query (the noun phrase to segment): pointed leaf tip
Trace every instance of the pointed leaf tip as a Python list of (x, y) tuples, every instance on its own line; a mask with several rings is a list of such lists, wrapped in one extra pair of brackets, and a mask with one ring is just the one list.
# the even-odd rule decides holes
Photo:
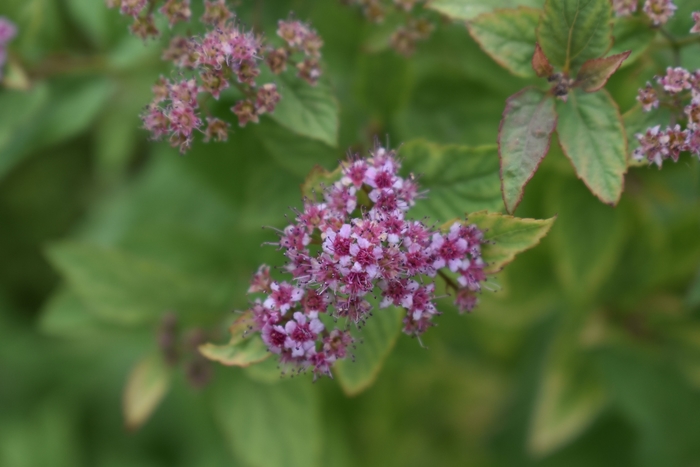
[(585, 62), (580, 69), (576, 79), (575, 86), (580, 86), (585, 92), (594, 92), (599, 90), (606, 84), (608, 80), (620, 67), (625, 59), (627, 59), (632, 51), (627, 51), (622, 53), (602, 58), (592, 59)]
[(552, 75), (554, 71), (552, 66), (538, 43), (536, 43), (534, 53), (532, 57), (531, 65), (537, 76), (541, 78), (546, 78)]

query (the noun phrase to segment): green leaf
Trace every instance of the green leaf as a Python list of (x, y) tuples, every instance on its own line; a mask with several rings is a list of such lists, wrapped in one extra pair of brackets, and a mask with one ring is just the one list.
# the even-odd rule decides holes
[(536, 171), (540, 163), (549, 150), (552, 135), (557, 123), (554, 100), (552, 97), (535, 88), (526, 88), (507, 99), (499, 130), (499, 154), (501, 170), (501, 183), (504, 203), (508, 212), (513, 213), (522, 199), (524, 188)]
[(657, 32), (655, 29), (650, 27), (647, 19), (640, 16), (617, 18), (614, 23), (613, 29), (614, 43), (610, 51), (611, 54), (618, 54), (629, 50), (631, 53), (627, 60), (624, 61), (620, 68), (625, 68), (633, 63), (645, 53), (652, 42)]
[(575, 85), (579, 86), (586, 92), (594, 92), (599, 90), (606, 84), (608, 80), (619, 68), (626, 58), (631, 54), (629, 50), (622, 53), (602, 58), (595, 59), (591, 59), (583, 63), (577, 75)]
[(341, 157), (337, 150), (318, 140), (299, 135), (268, 119), (264, 119), (254, 128), (261, 143), (276, 162), (281, 166), (298, 176), (304, 177), (317, 165), (334, 165)]
[(547, 0), (542, 14), (537, 32), (538, 41), (549, 61), (555, 66), (562, 68), (565, 73), (575, 70), (588, 59), (600, 57), (610, 49), (612, 40), (611, 3), (607, 0)]
[(171, 371), (164, 361), (160, 354), (153, 354), (143, 359), (134, 367), (129, 376), (123, 395), (123, 412), (126, 428), (130, 430), (136, 430), (146, 422), (165, 396), (170, 386)]
[(88, 309), (107, 321), (128, 325), (154, 323), (167, 311), (174, 311), (186, 322), (206, 322), (215, 319), (227, 306), (216, 291), (192, 278), (183, 275), (159, 263), (143, 259), (121, 251), (87, 244), (64, 242), (51, 247), (48, 252), (49, 260), (64, 277)]
[(585, 93), (577, 89), (569, 93), (568, 102), (557, 102), (558, 121), (557, 130), (561, 147), (574, 166), (578, 176), (601, 201), (613, 205), (617, 204), (623, 189), (627, 148), (625, 132), (619, 110), (616, 104), (605, 90), (595, 93)]
[(596, 419), (608, 402), (608, 395), (602, 380), (593, 362), (579, 346), (580, 339), (578, 326), (568, 326), (557, 333), (548, 351), (543, 368), (528, 439), (528, 446), (531, 452), (538, 456), (544, 456), (570, 442), (583, 432)]
[(538, 43), (535, 44), (535, 50), (531, 62), (531, 66), (536, 75), (541, 78), (548, 78), (554, 73), (554, 69)]
[(555, 270), (570, 302), (593, 302), (599, 289), (606, 284), (624, 249), (626, 220), (624, 211), (599, 203), (580, 184), (572, 183), (573, 179), (564, 178), (552, 181), (546, 195), (548, 212), (559, 212), (557, 224), (551, 233), (552, 256), (558, 258), (554, 264)]
[(29, 141), (33, 133), (34, 120), (40, 117), (40, 113), (45, 110), (49, 95), (49, 88), (44, 84), (39, 84), (31, 90), (26, 92), (14, 91), (5, 91), (0, 94), (0, 178), (9, 172), (21, 159), (27, 152), (21, 150)]
[(417, 218), (427, 216), (437, 220), (445, 220), (455, 217), (463, 217), (466, 212), (481, 210), (497, 211), (502, 209), (502, 202), (499, 188), (497, 146), (485, 146), (473, 148), (457, 145), (440, 145), (421, 140), (414, 140), (403, 145), (399, 151), (403, 164), (403, 171), (412, 173), (416, 176), (421, 189), (428, 189), (429, 193), (425, 198), (417, 201), (416, 206), (412, 208), (411, 215)]
[(210, 360), (215, 361), (227, 366), (233, 366), (246, 367), (253, 364), (261, 362), (272, 355), (259, 337), (252, 337), (240, 343), (219, 345), (208, 343), (199, 346), (198, 350), (202, 355)]
[(228, 344), (218, 345), (207, 343), (199, 346), (198, 350), (205, 357), (211, 360), (216, 361), (224, 365), (246, 367), (263, 361), (272, 355), (264, 344), (259, 335), (250, 335), (249, 331), (253, 323), (253, 316), (251, 311), (247, 311), (237, 318), (235, 322), (230, 326), (229, 330), (231, 338)]
[(339, 119), (339, 105), (333, 94), (330, 85), (322, 80), (315, 86), (311, 86), (304, 81), (295, 77), (287, 77), (283, 74), (276, 78), (280, 83), (279, 90), (281, 99), (275, 110), (270, 117), (281, 125), (300, 135), (321, 141), (333, 147), (337, 146)]
[[(534, 247), (548, 232), (556, 218), (552, 218), (543, 220), (519, 218), (503, 214), (480, 211), (468, 215), (467, 220), (462, 222), (466, 224), (476, 224), (484, 233), (484, 239), (490, 243), (482, 244), (482, 258), (487, 264), (484, 269), (486, 273), (495, 273), (499, 271), (507, 264), (513, 260), (517, 254)], [(453, 222), (449, 222), (444, 226), (449, 227)]]
[(468, 28), (471, 35), (484, 51), (492, 57), (495, 61), (515, 75), (526, 77), (536, 76), (531, 63), (535, 48), (536, 32), (540, 14), (540, 10), (529, 8), (521, 7), (513, 10), (497, 10), (492, 13), (483, 14), (468, 23)]
[(488, 1), (480, 0), (434, 0), (427, 3), (426, 7), (436, 11), (454, 20), (471, 20), (484, 13), (488, 13), (498, 8), (511, 8), (523, 5), (537, 8), (542, 6), (541, 0), (492, 0)]
[(39, 322), (39, 329), (45, 333), (56, 336), (77, 337), (100, 336), (110, 329), (85, 307), (75, 292), (66, 287), (62, 287), (50, 297), (43, 310)]
[(299, 378), (273, 385), (253, 382), (239, 372), (229, 371), (219, 378), (213, 394), (212, 407), (213, 413), (233, 454), (247, 465), (271, 467), (311, 467), (319, 465), (322, 436), (318, 405), (311, 382), (306, 378)]
[(354, 360), (347, 359), (337, 362), (333, 370), (345, 393), (350, 396), (357, 395), (372, 385), (377, 377), (382, 366), (400, 334), (401, 328), (401, 318), (404, 314), (403, 310), (393, 307), (380, 310), (375, 307), (375, 311), (361, 330), (353, 329), (352, 334), (356, 342), (356, 349), (353, 350)]

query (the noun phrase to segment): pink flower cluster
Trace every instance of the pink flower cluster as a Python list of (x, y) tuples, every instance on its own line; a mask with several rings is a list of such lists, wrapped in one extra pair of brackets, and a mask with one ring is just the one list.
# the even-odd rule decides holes
[(366, 160), (354, 156), (342, 164), (340, 180), (323, 189), (323, 201), (305, 200), (304, 210), (297, 213), (295, 221), (280, 232), (280, 240), (276, 244), (289, 261), (283, 269), (293, 277), (290, 283), (271, 280), (268, 266), (262, 266), (253, 278), (249, 292), (263, 294), (252, 306), (257, 327), (270, 351), (279, 355), (282, 362), (296, 365), (301, 371), (310, 367), (315, 374), (330, 374), (331, 363), (347, 356), (347, 347), (353, 341), (347, 329), (328, 329), (326, 324), (341, 321), (361, 326), (371, 317), (373, 307), (367, 297), (382, 296), (377, 306), (381, 309), (394, 306), (406, 309), (402, 330), (409, 335), (419, 336), (433, 325), (432, 321), (439, 313), (435, 305), (435, 276), (440, 275), (455, 293), (455, 303), (461, 311), (471, 311), (477, 302), (476, 295), (485, 279), (481, 249), (484, 234), (475, 226), (456, 221), (446, 232), (436, 230), (419, 221), (406, 219), (406, 213), (420, 194), (414, 177), (403, 178), (398, 175), (400, 164), (394, 152), (377, 145)]
[(417, 4), (425, 3), (425, 0), (344, 0), (348, 4), (354, 4), (360, 6), (365, 17), (375, 23), (382, 23), (392, 9), (395, 16), (403, 18), (403, 24), (397, 27), (390, 37), (389, 44), (395, 51), (407, 57), (414, 53), (418, 41), (427, 39), (433, 31), (433, 24), (424, 17), (418, 17), (415, 12)]
[(700, 158), (700, 69), (692, 73), (685, 69), (678, 67), (674, 68), (668, 67), (665, 75), (657, 78), (659, 91), (650, 83), (640, 90), (637, 99), (642, 105), (644, 111), (649, 111), (658, 107), (661, 99), (670, 107), (675, 109), (678, 114), (673, 116), (675, 121), (685, 122), (685, 129), (677, 122), (664, 130), (658, 125), (647, 129), (645, 133), (635, 135), (641, 145), (633, 152), (634, 159), (640, 161), (645, 159), (661, 167), (663, 160), (670, 158), (676, 163), (681, 152), (691, 152)]
[[(651, 21), (654, 26), (660, 26), (666, 23), (674, 14), (678, 7), (670, 0), (645, 0), (642, 10)], [(612, 7), (617, 17), (627, 16), (631, 15), (637, 11), (638, 4), (638, 0), (612, 0)]]
[[(253, 32), (245, 30), (233, 20), (235, 14), (226, 6), (226, 0), (204, 0), (205, 8), (200, 20), (208, 27), (204, 35), (174, 36), (163, 54), (163, 59), (172, 62), (175, 67), (181, 70), (178, 79), (161, 78), (153, 88), (154, 98), (141, 116), (144, 126), (157, 141), (167, 136), (172, 146), (184, 153), (190, 148), (195, 134), (202, 131), (205, 140), (227, 140), (230, 124), (218, 118), (202, 117), (200, 93), (218, 100), (222, 92), (234, 85), (243, 96), (231, 109), (237, 118), (239, 126), (243, 127), (250, 122), (257, 123), (261, 114), (273, 113), (281, 97), (275, 83), (258, 83), (260, 63), (264, 60), (274, 75), (284, 72), (290, 63), (296, 68), (298, 77), (313, 85), (317, 83), (321, 73), (319, 62), (323, 40), (308, 24), (295, 20), (279, 21), (277, 34), (283, 41), (282, 47), (274, 47)], [(120, 13), (134, 17), (132, 31), (141, 38), (157, 36), (159, 32), (153, 21), (153, 13), (156, 9), (167, 17), (171, 27), (178, 22), (191, 20), (190, 0), (167, 0), (157, 9), (162, 0), (108, 0), (108, 6), (120, 8)]]
[(7, 53), (6, 49), (9, 42), (16, 36), (17, 30), (16, 26), (10, 21), (7, 18), (0, 16), (0, 80), (2, 80), (3, 74), (3, 70), (7, 57)]

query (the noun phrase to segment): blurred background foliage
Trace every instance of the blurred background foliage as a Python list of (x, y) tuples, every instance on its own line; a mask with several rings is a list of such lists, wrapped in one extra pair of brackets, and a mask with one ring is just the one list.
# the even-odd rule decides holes
[[(336, 380), (280, 377), (263, 366), (243, 370), (203, 364), (199, 374), (214, 373), (205, 388), (192, 387), (193, 370), (167, 369), (170, 389), (151, 419), (137, 431), (126, 430), (120, 409), (129, 369), (157, 349), (157, 330), (166, 304), (177, 303), (184, 330), (211, 324), (247, 304), (245, 293), (250, 275), (260, 262), (280, 263), (273, 248), (259, 246), (275, 236), (260, 226), (282, 226), (289, 207), (300, 204), (300, 183), (316, 163), (332, 169), (348, 147), (365, 149), (377, 134), (394, 146), (415, 138), (474, 146), (494, 143), (505, 99), (528, 83), (505, 72), (479, 49), (463, 26), (436, 17), (437, 29), (409, 60), (386, 48), (382, 28), (365, 23), (360, 13), (334, 0), (245, 0), (236, 8), (241, 21), (269, 34), (290, 11), (313, 24), (324, 40), (324, 71), (341, 108), (337, 148), (295, 134), (267, 117), (257, 126), (234, 130), (226, 144), (197, 144), (185, 158), (162, 143), (150, 143), (137, 118), (158, 75), (168, 71), (158, 57), (163, 44), (143, 42), (127, 34), (127, 21), (98, 0), (3, 0), (0, 12), (20, 25), (20, 34), (11, 47), (11, 78), (28, 89), (0, 91), (0, 465), (5, 466), (393, 466), (700, 466), (700, 163), (687, 158), (659, 169), (630, 168), (621, 202), (615, 209), (600, 203), (576, 177), (564, 155), (555, 146), (528, 187), (518, 217), (559, 218), (539, 246), (523, 254), (498, 277), (499, 290), (482, 294), (481, 306), (470, 316), (458, 316), (446, 300), (438, 326), (424, 336), (425, 347), (402, 335), (371, 388), (353, 398), (345, 395)], [(633, 106), (637, 88), (670, 61), (669, 51), (654, 48), (615, 75), (607, 87), (624, 111)], [(700, 44), (684, 50), (684, 66), (698, 68)], [(231, 105), (224, 97), (215, 110), (224, 114)]]

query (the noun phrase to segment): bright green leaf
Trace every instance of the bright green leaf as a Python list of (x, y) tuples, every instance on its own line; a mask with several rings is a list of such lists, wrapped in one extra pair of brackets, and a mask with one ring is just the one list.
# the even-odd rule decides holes
[(89, 309), (107, 321), (131, 325), (156, 322), (166, 311), (175, 311), (185, 322), (204, 322), (212, 320), (225, 310), (226, 304), (216, 292), (196, 279), (185, 276), (159, 263), (143, 259), (121, 251), (85, 244), (65, 242), (51, 247), (48, 252), (50, 260)]
[(101, 335), (109, 329), (99, 318), (86, 309), (75, 292), (66, 287), (62, 287), (50, 297), (43, 309), (39, 322), (39, 330), (51, 335), (75, 337), (79, 336), (84, 337)]
[(536, 38), (536, 31), (540, 14), (540, 10), (522, 7), (517, 9), (507, 10), (497, 10), (492, 13), (483, 14), (468, 23), (469, 31), (475, 41), (479, 43), (483, 50), (502, 66), (514, 74), (523, 77), (536, 76), (531, 63), (535, 48)]
[(241, 373), (229, 370), (225, 375), (221, 374), (214, 389), (212, 404), (213, 413), (233, 454), (248, 465), (271, 467), (311, 467), (318, 466), (322, 439), (320, 420), (317, 400), (310, 380), (306, 378), (299, 378), (273, 385), (254, 382), (250, 380)]
[[(484, 239), (489, 242), (482, 245), (482, 258), (487, 264), (484, 269), (488, 273), (495, 273), (499, 271), (507, 264), (513, 260), (517, 254), (534, 247), (547, 234), (556, 218), (552, 218), (543, 220), (518, 218), (508, 215), (480, 211), (468, 215), (467, 220), (463, 223), (476, 225), (484, 232)], [(450, 223), (444, 224), (449, 227)]]
[(618, 201), (623, 189), (627, 147), (624, 126), (617, 106), (605, 89), (595, 93), (587, 93), (577, 90), (569, 93), (568, 102), (557, 102), (557, 110), (559, 117), (557, 131), (562, 149), (574, 166), (578, 175), (595, 195), (607, 204), (615, 205)]
[(611, 5), (609, 0), (547, 0), (542, 14), (537, 32), (538, 41), (548, 59), (553, 65), (561, 68), (566, 72), (577, 69), (586, 60), (604, 55), (612, 45)]
[(645, 53), (652, 42), (656, 34), (656, 30), (650, 27), (646, 18), (639, 16), (617, 18), (614, 23), (613, 29), (614, 43), (610, 51), (611, 54), (618, 54), (629, 50), (631, 53), (627, 60), (622, 63), (621, 68), (629, 66)]
[(123, 395), (123, 413), (126, 427), (130, 430), (136, 430), (146, 422), (165, 396), (170, 386), (171, 371), (160, 354), (154, 354), (143, 359), (135, 366), (129, 376)]
[(413, 174), (417, 177), (420, 188), (429, 190), (428, 196), (417, 201), (416, 206), (411, 211), (411, 215), (417, 218), (425, 216), (442, 221), (456, 217), (463, 217), (466, 212), (481, 210), (499, 211), (503, 206), (499, 188), (498, 171), (498, 158), (496, 146), (486, 146), (473, 148), (457, 145), (441, 145), (414, 139), (401, 147), (399, 152), (402, 159), (404, 172)]
[(504, 203), (508, 212), (513, 213), (522, 198), (524, 188), (536, 171), (540, 163), (547, 153), (549, 149), (552, 133), (556, 126), (557, 118), (554, 101), (552, 97), (534, 88), (527, 88), (507, 98), (499, 133), (499, 153), (501, 169), (501, 183)]
[(315, 86), (311, 86), (303, 80), (297, 78), (291, 79), (281, 75), (277, 78), (280, 82), (278, 88), (281, 95), (281, 99), (275, 110), (270, 116), (281, 125), (300, 135), (319, 140), (333, 147), (337, 146), (339, 119), (339, 106), (329, 84), (322, 80)]
[(493, 0), (489, 1), (479, 0), (433, 0), (427, 3), (427, 7), (447, 16), (454, 20), (470, 20), (484, 13), (490, 12), (498, 8), (513, 8), (519, 6), (541, 7), (543, 0)]
[(352, 352), (355, 357), (354, 361), (350, 359), (342, 360), (336, 363), (333, 370), (345, 393), (350, 396), (357, 395), (372, 385), (378, 375), (385, 360), (400, 334), (403, 310), (393, 307), (385, 309), (376, 310), (361, 330), (353, 329), (352, 334), (356, 341), (356, 348)]

